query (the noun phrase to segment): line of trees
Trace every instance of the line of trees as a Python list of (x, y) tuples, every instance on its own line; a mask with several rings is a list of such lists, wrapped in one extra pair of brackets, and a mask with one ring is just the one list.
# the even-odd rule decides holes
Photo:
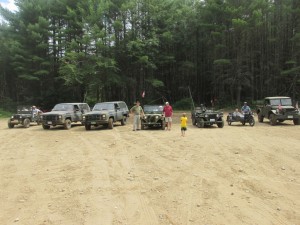
[(77, 101), (86, 101), (92, 103), (101, 101), (124, 100), (131, 104), (145, 90), (145, 101), (151, 102), (162, 97), (173, 103), (188, 97), (188, 85), (191, 89), (194, 100), (198, 103), (208, 103), (215, 98), (222, 104), (239, 104), (243, 100), (251, 101), (274, 95), (287, 95), (299, 100), (300, 93), (300, 0), (140, 0), (15, 0), (19, 11), (11, 12), (0, 6), (0, 14), (4, 20), (0, 26), (0, 102), (10, 101), (17, 102), (33, 102), (44, 107), (52, 107), (56, 102)]

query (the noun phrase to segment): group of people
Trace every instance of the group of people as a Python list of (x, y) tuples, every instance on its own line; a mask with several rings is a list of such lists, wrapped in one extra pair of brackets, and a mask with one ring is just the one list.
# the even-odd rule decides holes
[[(130, 111), (133, 115), (133, 131), (141, 130), (139, 128), (139, 127), (141, 116), (144, 116), (144, 112), (141, 106), (140, 107), (140, 102), (141, 101), (137, 100), (135, 105), (130, 109)], [(172, 121), (173, 111), (172, 106), (168, 103), (170, 102), (166, 102), (164, 107), (163, 110), (163, 115), (166, 123), (167, 129), (165, 130), (170, 131), (172, 126)], [(185, 113), (184, 112), (181, 118), (181, 128), (182, 136), (185, 136), (185, 133), (187, 125), (187, 118)]]

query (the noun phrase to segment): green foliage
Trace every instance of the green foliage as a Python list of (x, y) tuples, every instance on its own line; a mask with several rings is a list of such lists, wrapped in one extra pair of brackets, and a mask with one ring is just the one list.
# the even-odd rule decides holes
[(189, 98), (184, 98), (182, 99), (181, 99), (175, 102), (172, 106), (175, 110), (191, 110), (192, 106), (192, 100)]

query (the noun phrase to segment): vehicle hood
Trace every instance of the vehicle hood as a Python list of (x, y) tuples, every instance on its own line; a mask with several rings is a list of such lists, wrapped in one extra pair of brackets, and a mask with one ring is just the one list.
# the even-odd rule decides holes
[(85, 115), (98, 115), (107, 114), (114, 113), (108, 110), (103, 110), (101, 111), (91, 111), (84, 114)]
[(62, 115), (71, 114), (74, 112), (68, 111), (50, 111), (52, 112), (43, 113), (43, 116), (52, 115)]

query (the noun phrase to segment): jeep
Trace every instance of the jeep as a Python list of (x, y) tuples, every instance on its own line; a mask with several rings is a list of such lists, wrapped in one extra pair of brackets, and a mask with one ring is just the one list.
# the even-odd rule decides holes
[(219, 128), (223, 128), (224, 127), (223, 112), (216, 111), (212, 110), (207, 110), (205, 106), (201, 105), (200, 107), (197, 107), (191, 112), (192, 124), (198, 126), (196, 127), (202, 128), (206, 126), (210, 126), (216, 124)]
[(96, 127), (101, 125), (105, 127), (106, 128), (113, 129), (114, 125), (114, 122), (120, 121), (121, 125), (125, 125), (127, 121), (127, 117), (129, 116), (129, 111), (127, 106), (125, 102), (121, 101), (116, 101), (112, 102), (104, 102), (95, 104), (91, 112), (83, 114), (83, 123), (85, 126), (85, 130), (90, 130), (92, 126)]
[(264, 118), (268, 118), (271, 126), (277, 125), (277, 121), (282, 122), (286, 120), (293, 120), (294, 125), (299, 125), (300, 118), (300, 114), (299, 109), (293, 107), (291, 98), (289, 97), (282, 96), (278, 96), (276, 97), (266, 97), (262, 106), (258, 106), (257, 110), (256, 110), (258, 117), (258, 121), (262, 123), (264, 119)]
[(14, 128), (15, 125), (19, 125), (20, 124), (22, 125), (26, 128), (30, 127), (30, 123), (33, 122), (37, 123), (37, 125), (40, 125), (40, 113), (36, 115), (37, 114), (33, 114), (32, 107), (30, 106), (18, 106), (17, 109), (17, 113), (12, 115), (10, 119), (8, 121), (8, 127), (10, 128)]
[(144, 108), (144, 115), (145, 116), (141, 117), (141, 129), (144, 130), (147, 126), (147, 128), (158, 127), (162, 129), (163, 130), (165, 130), (166, 124), (165, 119), (163, 115), (163, 106), (159, 105), (145, 105)]
[(42, 121), (42, 125), (44, 129), (48, 129), (51, 127), (49, 126), (63, 125), (65, 129), (70, 129), (72, 124), (78, 122), (82, 122), (82, 115), (90, 111), (90, 106), (86, 103), (60, 103), (55, 105), (51, 112), (44, 113), (41, 117)]

